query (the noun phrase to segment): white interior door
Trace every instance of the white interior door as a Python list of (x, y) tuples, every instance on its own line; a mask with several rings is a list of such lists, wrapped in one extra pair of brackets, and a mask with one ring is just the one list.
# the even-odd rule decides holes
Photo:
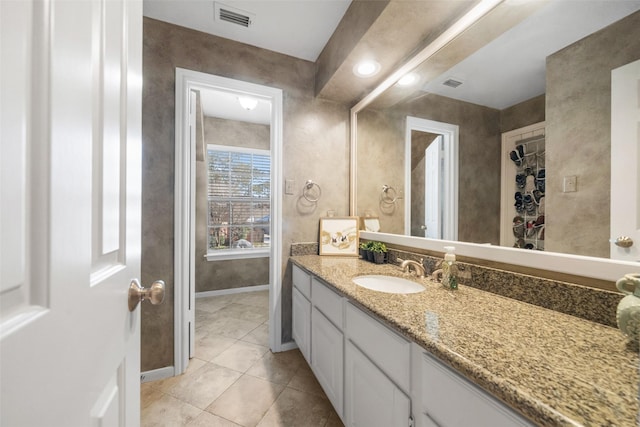
[(140, 206), (142, 1), (93, 0), (89, 1), (58, 0), (46, 1), (0, 1), (1, 108), (0, 195), (0, 341), (0, 425), (8, 426), (139, 426), (140, 310), (129, 312), (127, 304), (129, 283), (140, 274)]
[[(638, 168), (640, 163), (640, 59), (612, 71), (611, 162), (611, 259), (634, 261), (640, 261), (640, 208), (639, 204), (640, 188)], [(619, 246), (615, 244), (616, 239), (623, 236), (629, 237), (633, 241), (633, 245), (629, 247)]]
[(441, 134), (425, 149), (425, 224), (426, 226), (425, 233), (426, 238), (442, 239), (441, 222), (442, 205), (441, 201), (442, 151), (443, 139)]

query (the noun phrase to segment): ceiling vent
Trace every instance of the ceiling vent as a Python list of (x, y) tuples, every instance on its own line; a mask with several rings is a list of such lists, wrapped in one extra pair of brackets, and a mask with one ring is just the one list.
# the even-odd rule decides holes
[(238, 9), (216, 2), (214, 3), (215, 7), (215, 18), (216, 20), (225, 22), (248, 28), (252, 26), (255, 20), (255, 15), (251, 13)]
[(443, 85), (448, 86), (453, 88), (457, 88), (459, 86), (463, 84), (463, 82), (459, 80), (452, 78), (448, 78), (447, 80), (443, 82)]

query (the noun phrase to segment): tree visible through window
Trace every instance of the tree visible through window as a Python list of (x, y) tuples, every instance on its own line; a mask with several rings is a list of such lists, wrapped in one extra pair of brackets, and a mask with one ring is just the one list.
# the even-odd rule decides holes
[(268, 150), (248, 149), (233, 147), (208, 145), (208, 254), (215, 253), (222, 250), (236, 250), (268, 248), (270, 244), (270, 155)]

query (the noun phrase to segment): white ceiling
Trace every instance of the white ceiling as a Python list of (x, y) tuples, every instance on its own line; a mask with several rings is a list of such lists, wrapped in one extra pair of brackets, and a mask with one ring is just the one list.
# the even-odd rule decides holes
[(271, 116), (271, 102), (258, 99), (258, 103), (255, 109), (250, 111), (244, 109), (239, 103), (237, 94), (214, 90), (210, 90), (203, 90), (200, 92), (202, 108), (204, 117), (214, 117), (223, 119), (241, 121), (262, 124), (270, 124)]
[[(640, 9), (640, 0), (555, 0), (529, 18), (505, 33), (492, 42), (424, 86), (424, 91), (498, 109), (502, 109), (545, 93), (545, 62), (547, 56), (588, 35)], [(441, 84), (450, 77), (464, 83), (455, 89)]]
[(144, 16), (204, 32), (310, 61), (315, 62), (324, 47), (336, 28), (350, 4), (351, 0), (227, 0), (216, 2), (254, 15), (253, 24), (248, 28), (214, 19), (214, 0), (144, 0), (143, 4)]

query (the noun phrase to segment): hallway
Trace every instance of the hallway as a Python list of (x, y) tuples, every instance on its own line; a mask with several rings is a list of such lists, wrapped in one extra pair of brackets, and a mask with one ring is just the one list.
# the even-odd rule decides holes
[(186, 373), (180, 376), (141, 384), (141, 415), (143, 427), (161, 426), (165, 427), (236, 426), (313, 426), (324, 427), (343, 426), (299, 350), (273, 354), (268, 349), (268, 291), (253, 292), (196, 299), (196, 338), (195, 357), (191, 360)]

